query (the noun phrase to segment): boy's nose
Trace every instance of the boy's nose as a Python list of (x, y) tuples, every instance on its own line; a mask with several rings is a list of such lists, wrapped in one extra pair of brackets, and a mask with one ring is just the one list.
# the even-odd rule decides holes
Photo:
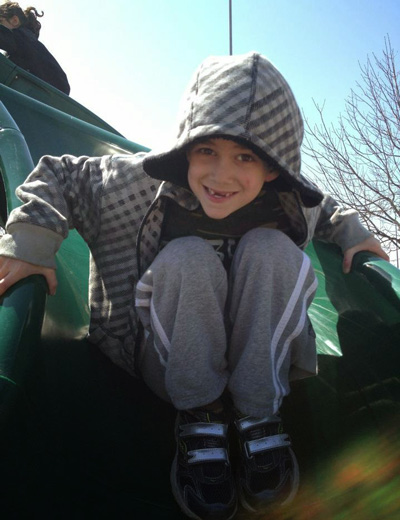
[(211, 176), (214, 181), (219, 184), (226, 183), (230, 182), (231, 178), (231, 170), (229, 166), (228, 161), (221, 159), (214, 164), (210, 173)]

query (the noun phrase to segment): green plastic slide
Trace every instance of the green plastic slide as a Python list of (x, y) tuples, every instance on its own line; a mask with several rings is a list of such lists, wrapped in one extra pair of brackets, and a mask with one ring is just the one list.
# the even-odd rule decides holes
[(10, 60), (0, 53), (0, 83), (44, 103), (75, 117), (111, 132), (121, 136), (120, 133), (92, 112), (62, 92), (23, 69), (17, 66)]
[[(77, 233), (72, 231), (57, 255), (59, 288), (55, 297), (47, 297), (45, 280), (40, 277), (31, 277), (12, 287), (0, 301), (0, 499), (3, 518), (33, 518), (82, 519), (101, 518), (174, 519), (183, 518), (170, 493), (169, 472), (174, 453), (173, 425), (176, 412), (151, 393), (141, 381), (132, 378), (113, 364), (85, 339), (89, 317), (87, 298), (88, 249)], [(315, 241), (307, 250), (319, 278), (319, 289), (309, 312), (318, 338), (319, 376), (295, 383), (284, 405), (283, 416), (298, 456), (302, 479), (299, 493), (293, 504), (267, 518), (367, 519), (374, 518), (396, 518), (400, 511), (398, 459), (399, 455), (400, 271), (388, 263), (367, 253), (358, 253), (350, 275), (342, 275), (340, 251), (333, 246)], [(0, 227), (4, 227), (9, 212), (20, 203), (13, 193), (43, 154), (101, 155), (115, 153), (134, 153), (145, 148), (129, 141), (71, 99), (14, 66), (0, 55)], [(237, 518), (251, 518), (240, 511)]]

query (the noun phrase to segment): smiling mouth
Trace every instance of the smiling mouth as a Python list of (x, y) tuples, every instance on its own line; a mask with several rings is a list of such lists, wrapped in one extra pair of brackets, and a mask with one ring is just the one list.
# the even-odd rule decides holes
[(206, 192), (211, 198), (224, 200), (222, 199), (228, 199), (237, 193), (238, 192), (233, 192), (217, 191), (212, 189), (205, 186), (204, 188)]

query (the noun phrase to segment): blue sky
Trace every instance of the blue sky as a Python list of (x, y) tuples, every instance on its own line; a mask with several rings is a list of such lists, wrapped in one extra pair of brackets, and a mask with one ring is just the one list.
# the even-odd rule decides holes
[[(32, 5), (43, 11), (41, 40), (56, 57), (67, 73), (71, 86), (71, 96), (104, 119), (131, 140), (150, 147), (160, 146), (173, 131), (178, 106), (182, 92), (194, 69), (209, 54), (229, 54), (229, 0), (113, 0), (108, 2), (91, 0), (30, 0), (20, 6)], [(287, 78), (302, 109), (311, 121), (318, 118), (312, 100), (324, 103), (328, 119), (334, 121), (344, 107), (344, 101), (360, 77), (359, 62), (364, 64), (369, 54), (381, 55), (385, 36), (389, 35), (394, 49), (400, 52), (400, 2), (396, 0), (233, 0), (233, 53), (237, 54), (255, 50), (267, 56)]]

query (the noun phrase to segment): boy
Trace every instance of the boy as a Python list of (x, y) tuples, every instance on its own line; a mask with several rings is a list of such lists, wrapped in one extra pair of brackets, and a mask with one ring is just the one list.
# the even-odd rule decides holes
[[(237, 509), (236, 487), (243, 506), (252, 512), (273, 501), (290, 502), (298, 486), (298, 466), (287, 435), (282, 432), (279, 408), (289, 389), (289, 380), (316, 374), (315, 336), (306, 313), (316, 289), (316, 280), (308, 257), (301, 251), (314, 236), (340, 245), (344, 253), (344, 271), (348, 273), (354, 253), (367, 249), (387, 259), (379, 244), (359, 222), (356, 211), (344, 211), (329, 197), (300, 175), (300, 148), (304, 129), (299, 109), (287, 82), (268, 60), (254, 52), (242, 56), (212, 57), (204, 61), (195, 74), (184, 99), (183, 111), (177, 141), (167, 152), (96, 158), (44, 157), (17, 193), (25, 204), (11, 213), (6, 234), (0, 242), (0, 291), (33, 272), (45, 275), (52, 295), (56, 288), (54, 255), (70, 227), (76, 227), (91, 249), (90, 295), (91, 315), (89, 338), (116, 363), (133, 374), (138, 373), (155, 393), (178, 409), (176, 430), (177, 450), (171, 473), (172, 492), (183, 511), (191, 518), (232, 519)], [(228, 424), (239, 447), (238, 467), (233, 475), (227, 438)]]

